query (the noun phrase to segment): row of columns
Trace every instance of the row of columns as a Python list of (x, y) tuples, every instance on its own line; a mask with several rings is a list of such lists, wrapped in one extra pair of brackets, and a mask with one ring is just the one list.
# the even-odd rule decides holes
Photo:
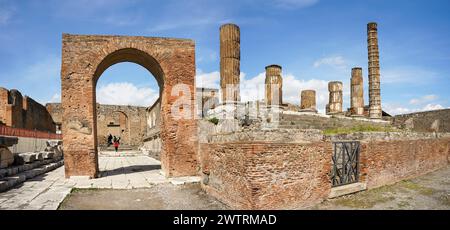
[[(369, 107), (368, 116), (372, 119), (381, 119), (382, 117), (380, 81), (380, 75), (379, 52), (377, 23), (372, 22), (367, 25), (368, 53), (368, 60), (369, 96)], [(351, 72), (351, 96), (350, 115), (355, 117), (364, 116), (364, 90), (362, 68), (360, 67), (354, 67)], [(342, 82), (329, 82), (329, 92), (330, 98), (327, 107), (327, 114), (338, 114), (342, 113), (342, 105), (343, 101), (342, 96)]]
[[(240, 94), (239, 90), (240, 78), (240, 28), (234, 24), (226, 24), (220, 27), (220, 84), (222, 91), (222, 102), (240, 102)], [(377, 23), (369, 23), (367, 27), (368, 44), (369, 76), (369, 117), (373, 119), (380, 119), (382, 115), (381, 105), (380, 86), (379, 51), (378, 45)], [(282, 76), (282, 67), (278, 65), (270, 65), (266, 67), (266, 77), (265, 82), (266, 86), (265, 93), (265, 101), (268, 106), (273, 105), (282, 105), (282, 87), (283, 83)], [(351, 116), (364, 116), (364, 101), (362, 68), (354, 67), (351, 73), (351, 103), (350, 112)], [(329, 93), (329, 103), (326, 107), (327, 114), (339, 114), (343, 113), (343, 86), (342, 82), (333, 81), (329, 83), (328, 87)], [(317, 112), (316, 105), (316, 92), (313, 90), (305, 90), (301, 92), (301, 111)]]

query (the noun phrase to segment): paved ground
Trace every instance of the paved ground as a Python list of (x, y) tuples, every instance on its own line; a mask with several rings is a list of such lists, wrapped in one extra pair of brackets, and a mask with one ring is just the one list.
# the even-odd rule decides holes
[(399, 210), (450, 210), (450, 167), (446, 168), (415, 179), (403, 181), (396, 184), (354, 194), (326, 201), (312, 208), (313, 209), (325, 209), (329, 210), (354, 209)]
[(68, 196), (60, 206), (60, 210), (218, 210), (227, 209), (227, 207), (202, 191), (199, 184), (190, 184), (178, 186), (168, 183), (153, 186), (152, 188), (127, 190), (94, 190), (90, 189), (76, 190)]
[(74, 188), (95, 189), (121, 189), (150, 188), (157, 184), (166, 184), (181, 185), (187, 183), (196, 182), (200, 181), (198, 177), (189, 177), (173, 179), (166, 179), (161, 173), (160, 166), (160, 162), (150, 157), (139, 155), (141, 156), (134, 156), (124, 157), (120, 156), (112, 157), (99, 157), (99, 167), (102, 174), (101, 178), (90, 180), (84, 177), (77, 177), (69, 179), (65, 179), (64, 174), (64, 166), (53, 171), (43, 174), (25, 182), (17, 187), (0, 194), (0, 209), (48, 209), (52, 210), (57, 209), (59, 205), (64, 199)]

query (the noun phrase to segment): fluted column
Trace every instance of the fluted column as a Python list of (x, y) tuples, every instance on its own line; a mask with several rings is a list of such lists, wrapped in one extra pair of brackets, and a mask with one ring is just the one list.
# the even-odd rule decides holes
[(301, 91), (301, 111), (310, 112), (317, 112), (316, 105), (316, 91), (312, 90), (305, 90)]
[(266, 88), (265, 95), (265, 100), (267, 105), (282, 105), (282, 67), (278, 65), (270, 65), (265, 68), (266, 70), (266, 75), (265, 84)]
[(368, 61), (369, 73), (369, 117), (373, 119), (381, 119), (382, 117), (381, 99), (380, 90), (380, 73), (379, 54), (378, 37), (377, 24), (372, 22), (367, 25), (368, 45), (368, 57), (369, 63)]
[(338, 114), (342, 113), (343, 99), (343, 83), (338, 81), (332, 81), (334, 82), (329, 82), (328, 86), (329, 94), (329, 101), (327, 114)]
[(362, 68), (358, 67), (356, 67), (352, 69), (351, 78), (351, 104), (350, 108), (351, 116), (363, 116), (364, 114), (364, 92), (363, 81)]
[(240, 94), (239, 89), (240, 85), (240, 29), (237, 25), (233, 24), (225, 24), (220, 27), (220, 83), (222, 91), (222, 98), (223, 102), (230, 101), (236, 102), (240, 100)]

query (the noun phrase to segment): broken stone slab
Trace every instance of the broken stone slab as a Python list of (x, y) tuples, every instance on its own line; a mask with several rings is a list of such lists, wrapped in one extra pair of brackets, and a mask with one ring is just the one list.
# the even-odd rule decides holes
[(10, 137), (0, 136), (0, 146), (9, 147), (10, 147), (18, 143), (18, 138), (16, 137)]
[(0, 169), (0, 179), (6, 176), (7, 176), (7, 170), (5, 169)]
[(24, 165), (25, 163), (24, 159), (23, 158), (23, 157), (18, 154), (15, 154), (14, 157), (14, 163), (12, 164), (17, 165)]
[(328, 198), (330, 198), (330, 199), (346, 195), (351, 194), (358, 192), (363, 191), (367, 189), (367, 184), (365, 183), (352, 183), (354, 184), (350, 184), (342, 186), (332, 188), (331, 190)]
[(21, 153), (17, 155), (20, 157), (22, 157), (23, 161), (28, 164), (33, 163), (35, 160), (36, 162), (36, 154), (34, 153)]
[(0, 148), (0, 168), (6, 168), (13, 164), (14, 162), (14, 157), (13, 153), (6, 147), (2, 146)]
[(36, 156), (36, 160), (39, 161), (43, 161), (44, 160), (43, 155), (43, 153), (41, 152), (37, 152), (39, 153), (34, 153)]
[(6, 181), (0, 180), (0, 192), (6, 191), (9, 187), (8, 186), (8, 181)]
[(54, 152), (50, 152), (44, 151), (46, 152), (42, 152), (42, 155), (44, 159), (53, 159), (53, 158), (55, 154)]

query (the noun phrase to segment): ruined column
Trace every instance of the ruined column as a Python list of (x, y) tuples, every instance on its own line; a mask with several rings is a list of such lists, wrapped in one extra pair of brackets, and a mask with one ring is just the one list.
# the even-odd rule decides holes
[(352, 69), (351, 78), (351, 101), (350, 112), (351, 116), (363, 116), (364, 114), (364, 90), (363, 83), (362, 68), (358, 67)]
[(368, 61), (369, 73), (369, 117), (372, 119), (381, 119), (382, 117), (381, 101), (380, 90), (380, 73), (379, 56), (378, 37), (377, 28), (377, 24), (372, 22), (367, 25), (368, 45), (368, 57), (369, 63)]
[(265, 99), (266, 103), (268, 106), (273, 105), (277, 105), (281, 106), (282, 104), (282, 67), (278, 65), (270, 65), (265, 68), (266, 69), (265, 90)]
[(225, 24), (220, 27), (220, 83), (222, 91), (222, 101), (225, 102), (230, 101), (235, 102), (240, 101), (239, 87), (240, 79), (240, 29), (237, 25), (233, 24)]
[(329, 82), (328, 86), (329, 94), (329, 99), (328, 110), (327, 114), (340, 114), (342, 113), (343, 99), (343, 83), (338, 81), (331, 81), (333, 82)]
[(302, 91), (301, 92), (301, 112), (317, 112), (316, 105), (316, 92), (313, 90), (304, 90)]

